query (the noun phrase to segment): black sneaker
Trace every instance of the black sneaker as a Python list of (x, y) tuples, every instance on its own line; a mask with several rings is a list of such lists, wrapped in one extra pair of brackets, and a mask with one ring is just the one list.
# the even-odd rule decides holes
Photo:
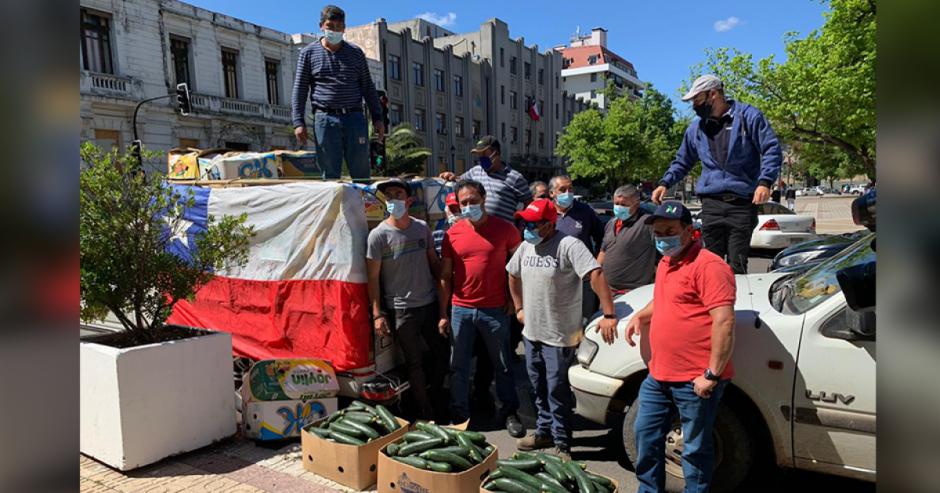
[(505, 417), (505, 427), (511, 437), (516, 438), (520, 438), (524, 437), (526, 433), (526, 429), (519, 419), (517, 414), (514, 412)]
[(556, 445), (555, 449), (553, 454), (559, 457), (566, 461), (570, 461), (571, 459), (570, 451), (569, 447), (562, 445)]

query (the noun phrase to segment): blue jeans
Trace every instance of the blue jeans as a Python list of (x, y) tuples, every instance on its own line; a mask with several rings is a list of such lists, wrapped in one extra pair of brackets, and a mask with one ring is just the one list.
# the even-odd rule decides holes
[(451, 410), (463, 417), (469, 417), (470, 367), (478, 332), (486, 347), (495, 370), (495, 375), (497, 395), (501, 403), (500, 415), (504, 417), (515, 412), (519, 406), (519, 400), (516, 391), (514, 369), (511, 358), (510, 339), (510, 325), (508, 316), (503, 312), (503, 308), (486, 308), (476, 309), (457, 306), (453, 306), (451, 321), (452, 329), (451, 340), (452, 350), (450, 374), (451, 398)]
[(677, 411), (680, 417), (684, 444), (682, 463), (686, 484), (685, 493), (707, 493), (714, 468), (714, 456), (712, 430), (721, 396), (730, 380), (722, 380), (713, 390), (710, 398), (705, 399), (695, 395), (693, 382), (660, 382), (648, 375), (641, 385), (638, 398), (639, 409), (634, 428), (638, 452), (635, 470), (639, 484), (638, 493), (659, 492), (665, 491), (666, 474), (665, 469), (665, 440)]
[(523, 337), (528, 375), (535, 392), (535, 405), (538, 413), (536, 435), (553, 437), (555, 444), (564, 448), (568, 448), (571, 436), (571, 430), (573, 403), (571, 390), (568, 379), (568, 371), (576, 357), (576, 347), (556, 347), (533, 341)]
[(317, 160), (324, 173), (324, 179), (337, 179), (341, 177), (344, 159), (350, 175), (354, 179), (365, 179), (371, 176), (370, 161), (369, 163), (370, 149), (368, 134), (368, 127), (364, 113), (353, 113), (342, 115), (334, 115), (318, 112), (314, 114), (314, 129)]

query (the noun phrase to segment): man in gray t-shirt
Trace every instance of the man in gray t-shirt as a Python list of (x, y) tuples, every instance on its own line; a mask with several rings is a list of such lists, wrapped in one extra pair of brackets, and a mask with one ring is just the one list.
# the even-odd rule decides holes
[(515, 215), (524, 232), (525, 239), (508, 264), (509, 282), (518, 320), (526, 326), (523, 332), (528, 375), (536, 393), (535, 402), (538, 412), (537, 427), (533, 435), (517, 440), (519, 450), (531, 450), (550, 447), (554, 443), (556, 455), (570, 457), (569, 446), (573, 405), (567, 375), (583, 333), (581, 307), (582, 280), (588, 279), (600, 300), (604, 315), (597, 330), (603, 330), (605, 339), (616, 331), (617, 319), (609, 286), (600, 265), (582, 241), (555, 230), (558, 214), (551, 200), (543, 199), (533, 202)]
[[(397, 342), (405, 358), (413, 399), (420, 419), (438, 420), (449, 415), (447, 404), (448, 394), (443, 387), (445, 377), (449, 371), (450, 345), (447, 336), (440, 334), (437, 327), (440, 316), (437, 297), (440, 275), (440, 263), (430, 229), (425, 222), (410, 217), (407, 212), (414, 200), (410, 185), (399, 179), (392, 179), (378, 185), (377, 189), (384, 194), (389, 217), (369, 233), (367, 251), (368, 289), (375, 330), (378, 336), (390, 337), (394, 328)], [(428, 357), (431, 373), (425, 376), (423, 360)], [(381, 293), (384, 289), (385, 306), (395, 314), (383, 312)], [(430, 400), (427, 390), (428, 383), (431, 388)]]

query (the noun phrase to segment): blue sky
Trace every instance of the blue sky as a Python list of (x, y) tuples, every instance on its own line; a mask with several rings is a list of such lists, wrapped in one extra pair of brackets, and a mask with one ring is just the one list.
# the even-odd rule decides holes
[[(822, 26), (825, 7), (819, 0), (714, 0), (706, 3), (687, 0), (649, 1), (597, 0), (590, 2), (530, 1), (476, 2), (390, 1), (336, 0), (347, 13), (347, 26), (369, 23), (380, 17), (394, 22), (424, 15), (442, 20), (444, 26), (456, 32), (473, 32), (488, 18), (497, 17), (508, 23), (511, 37), (524, 37), (527, 45), (537, 44), (540, 51), (567, 42), (579, 25), (582, 33), (596, 26), (608, 29), (608, 48), (633, 63), (641, 79), (655, 84), (658, 89), (675, 98), (678, 87), (689, 74), (689, 66), (704, 60), (703, 49), (711, 47), (735, 47), (760, 59), (772, 54), (783, 57), (783, 35), (790, 30), (805, 34)], [(194, 0), (189, 3), (267, 27), (290, 33), (318, 31), (319, 10), (326, 4), (304, 0)]]

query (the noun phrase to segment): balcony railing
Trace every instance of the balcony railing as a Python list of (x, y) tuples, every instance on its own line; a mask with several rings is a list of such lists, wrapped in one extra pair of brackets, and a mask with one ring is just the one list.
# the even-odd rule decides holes
[(80, 78), (80, 92), (107, 96), (120, 97), (132, 99), (141, 97), (142, 93), (142, 89), (141, 82), (136, 79), (107, 74), (82, 72)]
[(290, 122), (292, 115), (292, 111), (290, 107), (272, 105), (265, 103), (258, 103), (202, 94), (191, 94), (192, 102), (194, 109), (225, 114), (247, 116), (264, 119)]

